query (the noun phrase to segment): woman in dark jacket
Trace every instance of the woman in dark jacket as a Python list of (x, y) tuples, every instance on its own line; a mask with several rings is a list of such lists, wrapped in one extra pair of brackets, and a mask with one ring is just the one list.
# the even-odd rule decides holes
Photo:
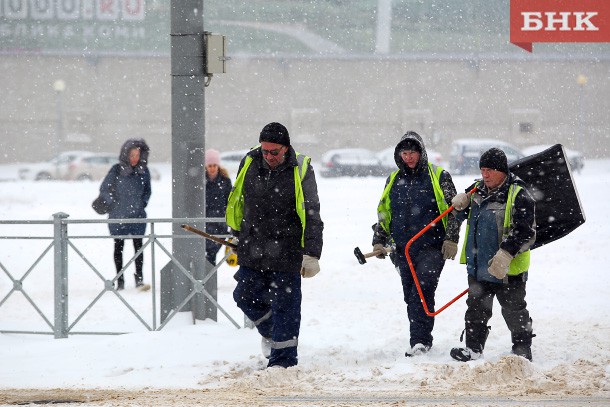
[[(229, 194), (232, 188), (232, 184), (227, 170), (221, 166), (219, 151), (212, 149), (208, 149), (205, 154), (205, 163), (206, 169), (205, 173), (206, 191), (206, 217), (213, 218), (224, 218)], [(216, 265), (216, 257), (221, 245), (206, 238), (206, 258), (212, 265)], [(227, 224), (223, 223), (208, 223), (206, 226), (206, 232), (210, 234), (217, 235), (228, 234)]]
[[(143, 139), (129, 139), (122, 146), (119, 158), (119, 163), (112, 167), (100, 186), (100, 197), (110, 204), (109, 219), (146, 218), (146, 209), (151, 193), (151, 186), (150, 173), (147, 167), (149, 148)], [(109, 223), (110, 234), (114, 236), (123, 236), (130, 235), (139, 236), (144, 235), (146, 228), (146, 223)], [(124, 238), (116, 237), (114, 241), (114, 261), (118, 275), (123, 267), (123, 260)], [(143, 266), (143, 254), (141, 253), (136, 257), (135, 266), (136, 264), (135, 283), (136, 287), (144, 287), (142, 270)], [(142, 237), (133, 237), (134, 252), (137, 252), (142, 246)], [(117, 290), (124, 290), (124, 278), (121, 274), (117, 281)]]

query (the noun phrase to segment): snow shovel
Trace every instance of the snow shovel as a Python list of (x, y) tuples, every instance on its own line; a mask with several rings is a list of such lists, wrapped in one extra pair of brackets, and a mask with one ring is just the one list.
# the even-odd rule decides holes
[(203, 231), (191, 226), (186, 224), (182, 224), (181, 227), (185, 230), (192, 232), (222, 245), (224, 245), (232, 249), (236, 249), (237, 245), (233, 243), (216, 236), (207, 233)]
[[(444, 217), (448, 215), (455, 207), (451, 206), (442, 213), (421, 230), (409, 240), (405, 247), (405, 253), (408, 264), (413, 278), (425, 312), (427, 315), (432, 317), (437, 315), (451, 305), (468, 292), (468, 289), (466, 289), (436, 311), (431, 313), (424, 298), (423, 293), (410, 256), (409, 251), (411, 244), (420, 237), (427, 231)], [(468, 196), (475, 192), (477, 188), (473, 187), (468, 193)]]
[[(360, 264), (364, 264), (367, 263), (366, 258), (372, 257), (381, 254), (381, 251), (377, 250), (369, 253), (363, 254), (359, 248), (360, 247), (356, 247), (354, 250), (354, 254)], [(393, 252), (394, 249), (390, 246), (389, 246), (385, 248), (387, 254), (388, 253)]]

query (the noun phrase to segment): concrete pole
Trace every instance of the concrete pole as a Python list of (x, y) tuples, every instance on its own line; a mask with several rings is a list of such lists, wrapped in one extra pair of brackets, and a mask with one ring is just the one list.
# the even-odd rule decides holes
[[(172, 203), (173, 207), (172, 214), (173, 218), (201, 218), (205, 217), (204, 153), (205, 149), (204, 84), (204, 49), (203, 0), (171, 0), (171, 41), (172, 149)], [(171, 262), (163, 268), (161, 275), (161, 319), (164, 320), (172, 309), (179, 305), (188, 295), (192, 288), (190, 280), (176, 267)], [(178, 239), (172, 240), (172, 255), (199, 280), (205, 273), (205, 239)], [(178, 224), (173, 224), (173, 235), (188, 235)], [(180, 311), (191, 311), (201, 317), (202, 312), (190, 309), (197, 303), (192, 301)], [(190, 222), (197, 228), (204, 229), (203, 222)]]

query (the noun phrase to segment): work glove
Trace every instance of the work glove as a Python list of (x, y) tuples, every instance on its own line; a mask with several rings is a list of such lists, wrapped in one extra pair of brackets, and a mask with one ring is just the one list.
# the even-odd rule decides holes
[[(226, 240), (230, 243), (236, 246), (237, 247), (239, 243), (239, 241), (238, 237), (234, 236), (227, 238)], [(225, 246), (228, 247), (230, 246)]]
[(300, 271), (301, 276), (305, 278), (310, 278), (316, 275), (320, 271), (319, 260), (315, 257), (307, 255), (303, 255), (302, 267)]
[(454, 260), (457, 253), (458, 247), (457, 243), (450, 240), (444, 240), (441, 251), (443, 256), (444, 261), (449, 259)]
[(373, 250), (374, 252), (378, 252), (380, 253), (375, 256), (380, 259), (384, 259), (387, 255), (387, 251), (383, 245), (378, 243), (373, 245)]
[[(238, 258), (237, 254), (234, 249), (228, 246), (225, 246), (225, 256), (227, 256), (226, 261), (229, 266), (234, 267), (238, 265)], [(236, 238), (232, 238), (228, 240), (228, 241), (232, 243), (237, 244), (237, 240)]]
[(500, 249), (489, 262), (488, 272), (495, 277), (499, 279), (503, 279), (507, 274), (509, 270), (510, 263), (513, 258), (506, 250)]
[(461, 211), (465, 209), (469, 206), (470, 202), (470, 197), (465, 193), (457, 193), (453, 198), (451, 202), (452, 206), (458, 211)]

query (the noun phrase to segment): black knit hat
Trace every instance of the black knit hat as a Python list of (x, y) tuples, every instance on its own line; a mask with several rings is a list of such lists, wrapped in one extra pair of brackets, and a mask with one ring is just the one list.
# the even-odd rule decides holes
[(509, 171), (508, 167), (507, 158), (504, 152), (500, 149), (495, 147), (488, 150), (484, 153), (482, 155), (479, 162), (479, 168), (487, 168), (503, 172), (507, 174)]
[(412, 139), (407, 139), (400, 143), (400, 150), (403, 151), (407, 150), (419, 152), (421, 155), (422, 151), (421, 146), (419, 143)]
[(290, 146), (290, 140), (288, 131), (285, 126), (277, 122), (273, 122), (266, 125), (262, 130), (259, 138), (259, 142), (269, 142), (279, 144), (286, 146)]

